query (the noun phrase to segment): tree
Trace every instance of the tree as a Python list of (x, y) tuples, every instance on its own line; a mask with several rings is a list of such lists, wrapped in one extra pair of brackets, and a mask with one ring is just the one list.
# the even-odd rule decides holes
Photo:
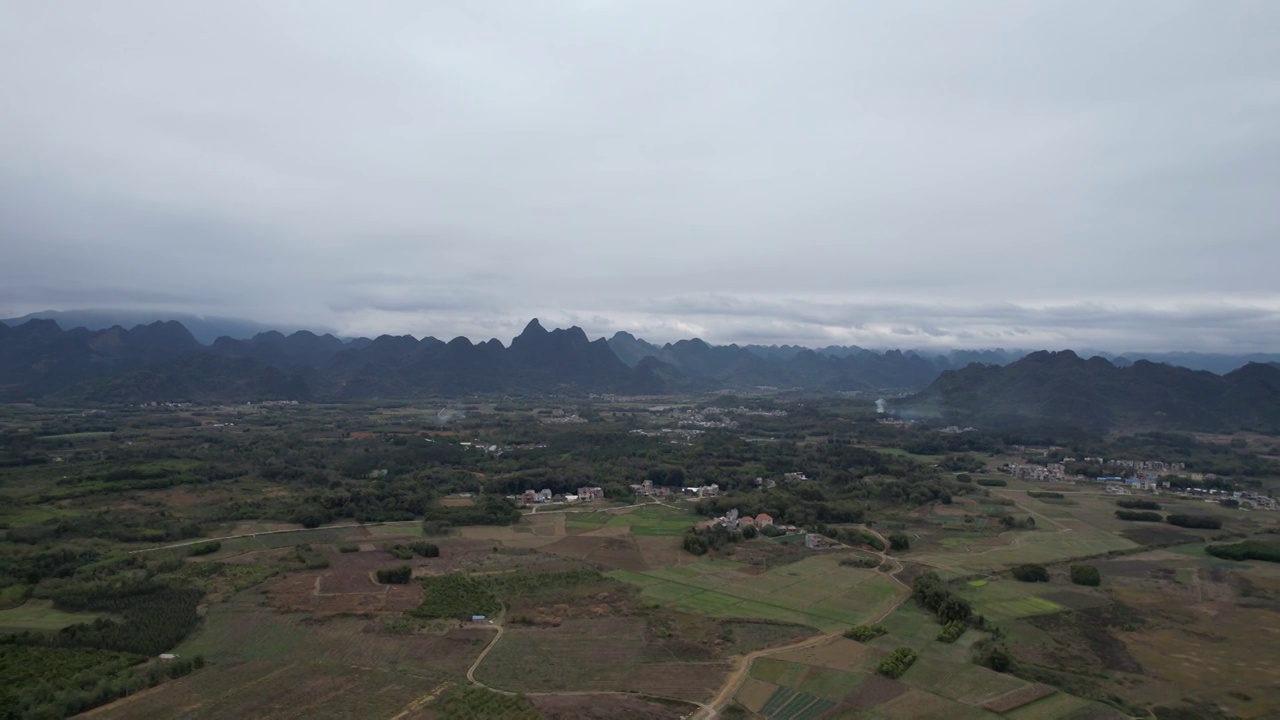
[(893, 551), (904, 551), (910, 549), (910, 538), (905, 532), (894, 532), (888, 536), (890, 547)]
[(378, 582), (384, 584), (407, 584), (410, 580), (412, 573), (411, 568), (407, 565), (401, 565), (389, 568), (384, 568), (377, 570), (376, 575)]
[(1018, 580), (1024, 582), (1048, 582), (1050, 578), (1047, 569), (1040, 565), (1034, 564), (1025, 564), (1013, 568), (1012, 573), (1013, 577)]
[(1098, 570), (1094, 565), (1070, 565), (1070, 576), (1071, 580), (1074, 584), (1088, 586), (1096, 586), (1100, 585), (1100, 574)]

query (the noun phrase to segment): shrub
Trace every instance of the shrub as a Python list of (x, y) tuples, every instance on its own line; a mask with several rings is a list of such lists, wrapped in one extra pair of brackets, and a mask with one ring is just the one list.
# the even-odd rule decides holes
[(957, 620), (967, 620), (972, 614), (972, 607), (968, 601), (952, 593), (943, 583), (938, 575), (932, 571), (927, 571), (912, 582), (912, 596), (919, 605), (932, 612), (945, 624)]
[(376, 571), (377, 582), (384, 584), (406, 584), (411, 580), (412, 571), (410, 567), (406, 565), (380, 569)]
[(1012, 671), (1014, 665), (1014, 661), (1007, 648), (1003, 643), (989, 643), (976, 647), (974, 661), (978, 664), (995, 671), (1004, 673)]
[(896, 679), (906, 672), (917, 659), (917, 655), (911, 648), (901, 647), (894, 650), (892, 654), (881, 663), (877, 669), (879, 673), (890, 678)]
[(1205, 547), (1205, 552), (1216, 557), (1236, 561), (1257, 560), (1280, 563), (1280, 545), (1252, 540), (1247, 540), (1242, 542), (1231, 544), (1209, 545)]
[(973, 482), (972, 476), (966, 473), (961, 473), (956, 475), (955, 479), (957, 482), (964, 483), (968, 484)]
[(860, 528), (853, 528), (849, 532), (847, 541), (851, 543), (858, 543), (865, 544), (878, 551), (884, 551), (886, 547), (885, 543), (878, 537), (866, 529)]
[(342, 543), (338, 545), (339, 552), (344, 553), (351, 553), (359, 551), (359, 546), (355, 543), (351, 543)]
[(905, 532), (894, 532), (888, 536), (889, 543), (892, 550), (899, 551), (904, 551), (910, 549), (910, 538)]
[(888, 631), (880, 624), (868, 624), (851, 627), (843, 633), (844, 637), (861, 642), (866, 642), (882, 635)]
[(1030, 497), (1044, 499), (1065, 499), (1065, 495), (1059, 492), (1043, 491), (1028, 491), (1028, 496)]
[(222, 547), (220, 541), (210, 541), (193, 545), (188, 548), (188, 556), (198, 556), (215, 553)]
[(1044, 566), (1036, 564), (1023, 564), (1012, 569), (1012, 574), (1015, 579), (1024, 582), (1048, 582), (1050, 578), (1047, 570)]
[(1070, 565), (1070, 576), (1071, 582), (1078, 585), (1091, 586), (1096, 586), (1100, 585), (1100, 574), (1096, 566), (1079, 564), (1081, 565)]
[(1007, 480), (995, 478), (981, 478), (976, 481), (978, 485), (986, 487), (1004, 487), (1008, 485)]
[(875, 568), (879, 566), (881, 562), (879, 558), (858, 553), (843, 558), (838, 562), (842, 566), (856, 567), (865, 568)]
[(434, 520), (425, 520), (422, 524), (423, 534), (428, 537), (449, 535), (452, 525), (448, 521)]
[(1149, 510), (1159, 510), (1162, 508), (1161, 504), (1150, 500), (1134, 499), (1122, 499), (1116, 501), (1116, 505), (1122, 508), (1128, 509)]
[(421, 604), (410, 612), (413, 616), (430, 618), (449, 618), (466, 619), (473, 615), (493, 615), (501, 611), (501, 604), (492, 589), (492, 585), (461, 573), (453, 573), (446, 575), (425, 577), (421, 581), (423, 588), (423, 596)]
[(1221, 519), (1215, 517), (1202, 515), (1171, 514), (1166, 518), (1166, 522), (1173, 525), (1183, 527), (1197, 529), (1220, 529), (1222, 525)]
[(961, 620), (958, 620), (947, 623), (937, 637), (937, 641), (948, 643), (953, 643), (961, 637), (968, 628), (967, 622)]
[(1163, 519), (1160, 513), (1156, 512), (1127, 510), (1118, 510), (1114, 512), (1118, 519), (1129, 521), (1144, 522), (1159, 522)]

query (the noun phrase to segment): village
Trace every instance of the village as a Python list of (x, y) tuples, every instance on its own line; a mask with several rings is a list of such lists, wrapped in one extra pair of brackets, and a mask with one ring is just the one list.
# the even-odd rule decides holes
[[(1140, 493), (1172, 495), (1234, 505), (1244, 509), (1261, 510), (1280, 510), (1275, 498), (1250, 491), (1184, 485), (1185, 481), (1215, 483), (1221, 479), (1214, 473), (1185, 473), (1185, 463), (1154, 460), (1108, 460), (1098, 457), (1084, 457), (1082, 462), (1112, 469), (1120, 474), (1091, 476), (1068, 473), (1067, 464), (1077, 463), (1076, 458), (1066, 457), (1062, 462), (1041, 464), (1029, 463), (1008, 463), (1000, 467), (1001, 471), (1018, 479), (1033, 482), (1055, 482), (1075, 484), (1099, 484), (1111, 495), (1130, 495)], [(1175, 484), (1174, 478), (1182, 481)]]

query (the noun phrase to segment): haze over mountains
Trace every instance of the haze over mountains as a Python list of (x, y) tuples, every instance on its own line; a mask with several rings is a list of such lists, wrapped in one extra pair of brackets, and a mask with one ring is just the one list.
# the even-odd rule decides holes
[(408, 399), (417, 397), (483, 394), (662, 394), (724, 390), (749, 391), (764, 389), (880, 393), (921, 392), (890, 405), (904, 416), (992, 426), (1035, 422), (1102, 428), (1135, 426), (1208, 430), (1280, 427), (1280, 364), (1239, 357), (1187, 355), (1231, 368), (1224, 375), (1140, 359), (1083, 358), (1072, 352), (954, 351), (943, 356), (893, 350), (878, 352), (857, 347), (715, 346), (693, 338), (659, 346), (622, 331), (593, 341), (578, 327), (547, 331), (535, 318), (511, 343), (398, 336), (346, 339), (310, 332), (260, 332), (248, 338), (220, 337), (204, 345), (182, 323), (170, 320), (131, 327), (61, 329), (55, 320), (29, 320), (13, 326), (0, 322), (0, 401), (100, 402)]

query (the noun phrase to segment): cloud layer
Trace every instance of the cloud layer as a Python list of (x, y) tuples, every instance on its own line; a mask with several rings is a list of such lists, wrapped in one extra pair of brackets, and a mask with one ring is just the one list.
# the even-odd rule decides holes
[(1119, 349), (1276, 350), (1280, 342), (1280, 211), (1280, 5), (1152, 0), (1108, 5), (1033, 1), (983, 3), (713, 2), (224, 2), (200, 5), (122, 0), (108, 4), (0, 3), (0, 314), (73, 307), (156, 307), (334, 327), (341, 331), (510, 337), (530, 317), (581, 324), (596, 334), (624, 328), (659, 341), (695, 334), (719, 341), (918, 347), (1099, 347)]

